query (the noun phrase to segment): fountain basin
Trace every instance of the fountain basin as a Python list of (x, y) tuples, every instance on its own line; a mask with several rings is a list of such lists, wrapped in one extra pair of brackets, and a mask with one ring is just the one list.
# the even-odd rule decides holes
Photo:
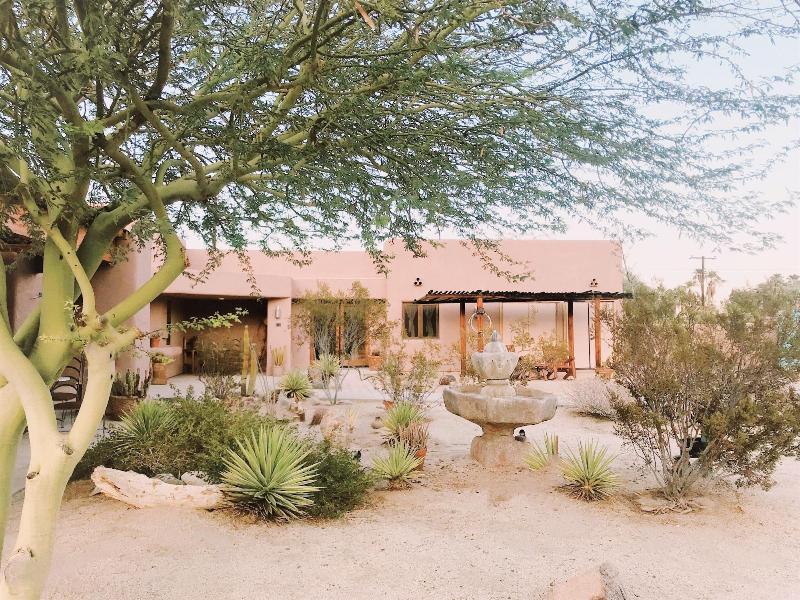
[(483, 429), (483, 434), (474, 438), (471, 445), (471, 456), (482, 465), (492, 467), (515, 466), (521, 465), (524, 457), (530, 450), (529, 443), (515, 440), (513, 436), (516, 428), (540, 423), (553, 418), (556, 411), (557, 401), (554, 395), (539, 390), (522, 387), (512, 387), (507, 380), (500, 382), (490, 381), (488, 386), (472, 385), (456, 386), (445, 388), (443, 392), (445, 407), (450, 412), (479, 425)]

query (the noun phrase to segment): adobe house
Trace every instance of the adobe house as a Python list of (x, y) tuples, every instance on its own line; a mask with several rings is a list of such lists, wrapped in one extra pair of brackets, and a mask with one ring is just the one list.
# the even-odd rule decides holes
[[(150, 325), (152, 329), (195, 316), (203, 316), (240, 307), (248, 311), (245, 321), (262, 357), (267, 357), (272, 348), (286, 348), (286, 368), (307, 368), (314, 352), (308, 343), (300, 343), (290, 329), (293, 301), (324, 284), (334, 291), (348, 291), (356, 281), (368, 289), (370, 297), (385, 301), (389, 320), (397, 322), (397, 334), (412, 348), (433, 340), (444, 350), (456, 348), (464, 358), (467, 352), (467, 338), (484, 328), (496, 329), (510, 345), (515, 328), (523, 321), (534, 338), (549, 334), (569, 344), (571, 355), (569, 370), (594, 368), (610, 356), (609, 335), (594, 317), (595, 311), (613, 307), (623, 296), (622, 248), (614, 241), (504, 240), (499, 250), (516, 264), (498, 266), (529, 277), (517, 283), (487, 270), (473, 248), (459, 240), (443, 240), (420, 259), (400, 247), (388, 245), (386, 249), (393, 257), (387, 276), (378, 272), (369, 255), (362, 251), (314, 252), (309, 265), (299, 266), (284, 258), (269, 257), (255, 251), (248, 253), (251, 271), (246, 277), (236, 256), (225, 256), (221, 265), (198, 284), (191, 276), (199, 275), (209, 256), (205, 250), (188, 249), (188, 271), (150, 305)], [(160, 350), (175, 356), (172, 373), (191, 368), (189, 353), (184, 351), (189, 337), (174, 331)], [(241, 336), (240, 328), (209, 334)], [(453, 370), (463, 369), (463, 365), (453, 364)]]
[[(571, 357), (567, 370), (592, 369), (610, 356), (609, 335), (593, 316), (597, 311), (614, 306), (623, 296), (622, 248), (614, 241), (505, 240), (499, 243), (500, 251), (516, 263), (499, 267), (529, 276), (517, 282), (488, 271), (474, 249), (459, 240), (442, 240), (421, 259), (390, 243), (385, 250), (394, 256), (387, 275), (379, 272), (366, 251), (313, 252), (310, 263), (301, 267), (285, 258), (269, 257), (257, 251), (249, 252), (250, 270), (247, 274), (235, 255), (226, 256), (219, 267), (197, 282), (209, 257), (206, 250), (187, 249), (187, 271), (148, 307), (130, 321), (143, 331), (152, 331), (189, 318), (244, 309), (243, 323), (228, 330), (209, 331), (198, 335), (241, 338), (243, 324), (247, 324), (260, 356), (268, 358), (271, 348), (286, 349), (285, 368), (305, 368), (312, 360), (312, 349), (308, 343), (299, 343), (291, 329), (293, 301), (324, 284), (334, 291), (348, 291), (356, 281), (366, 288), (371, 297), (385, 302), (389, 319), (397, 323), (397, 334), (413, 349), (433, 340), (444, 350), (454, 348), (461, 357), (450, 367), (455, 371), (462, 369), (468, 343), (482, 327), (497, 329), (508, 345), (513, 341), (513, 332), (523, 321), (532, 337), (550, 335), (569, 344)], [(93, 279), (99, 309), (110, 307), (147, 280), (158, 266), (158, 259), (150, 249), (131, 248), (124, 261), (112, 264), (109, 256)], [(31, 258), (17, 260), (26, 247), (26, 238), (19, 234), (4, 242), (2, 256), (6, 264), (14, 262), (8, 290), (12, 327), (18, 327), (36, 303), (41, 286), (41, 261)], [(170, 376), (195, 369), (190, 346), (197, 341), (196, 336), (171, 330), (157, 350), (176, 359), (167, 366)], [(119, 358), (117, 368), (148, 368), (147, 339), (139, 342), (139, 351)], [(128, 244), (124, 231), (116, 243)], [(269, 359), (262, 365), (271, 370)]]

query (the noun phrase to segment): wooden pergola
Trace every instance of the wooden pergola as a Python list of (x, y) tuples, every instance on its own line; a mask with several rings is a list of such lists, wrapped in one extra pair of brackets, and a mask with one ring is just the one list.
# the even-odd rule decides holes
[(478, 338), (478, 351), (482, 351), (484, 346), (483, 332), (484, 302), (512, 303), (543, 302), (567, 302), (567, 308), (569, 360), (569, 373), (574, 377), (576, 373), (575, 359), (574, 302), (593, 302), (594, 308), (595, 364), (601, 366), (601, 336), (600, 301), (605, 301), (631, 298), (632, 294), (625, 292), (610, 292), (595, 290), (580, 292), (539, 292), (474, 290), (476, 291), (435, 291), (431, 290), (414, 302), (418, 304), (459, 304), (460, 326), (460, 355), (462, 376), (466, 371), (466, 353), (467, 337), (466, 302), (475, 303)]

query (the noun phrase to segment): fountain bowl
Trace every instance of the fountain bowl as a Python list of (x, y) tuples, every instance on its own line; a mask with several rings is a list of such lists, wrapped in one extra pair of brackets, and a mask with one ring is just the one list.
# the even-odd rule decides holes
[[(495, 385), (491, 382), (487, 386), (473, 385), (452, 386), (444, 389), (443, 394), (445, 406), (448, 411), (480, 426), (484, 432), (472, 440), (470, 453), (473, 458), (484, 466), (493, 467), (518, 466), (522, 464), (524, 458), (530, 451), (530, 443), (514, 440), (514, 431), (520, 427), (537, 424), (552, 419), (556, 412), (557, 400), (554, 395), (535, 389), (523, 387), (512, 387), (507, 380)], [(490, 388), (503, 388), (503, 394), (492, 394)]]

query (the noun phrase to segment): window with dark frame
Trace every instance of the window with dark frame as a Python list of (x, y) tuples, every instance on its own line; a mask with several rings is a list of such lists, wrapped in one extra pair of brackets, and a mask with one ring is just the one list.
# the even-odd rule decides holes
[(439, 308), (438, 304), (427, 304), (403, 303), (402, 316), (404, 337), (409, 338), (437, 338), (439, 335)]

